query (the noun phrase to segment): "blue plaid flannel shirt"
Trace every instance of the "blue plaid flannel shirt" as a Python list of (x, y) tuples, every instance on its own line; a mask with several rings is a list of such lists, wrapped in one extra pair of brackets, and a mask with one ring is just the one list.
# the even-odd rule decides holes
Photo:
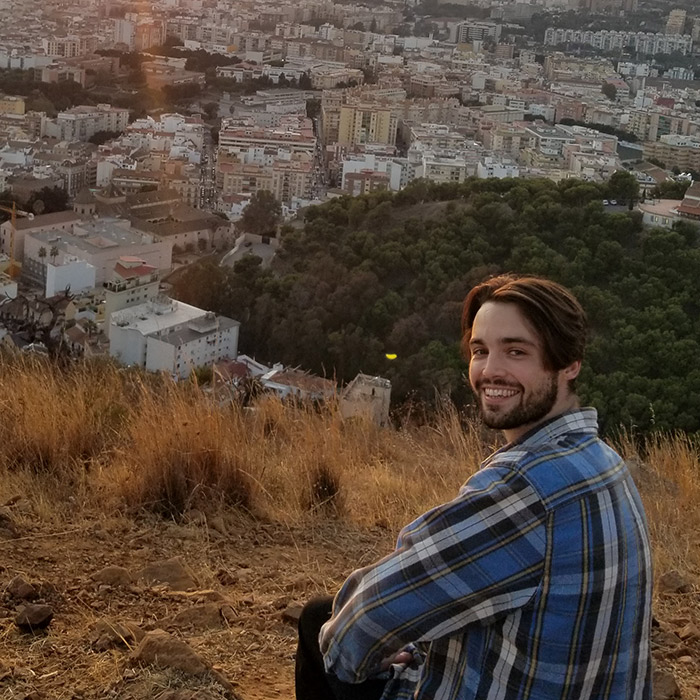
[[(582, 409), (559, 416), (491, 455), (452, 501), (430, 510), (401, 531), (395, 550), (380, 561), (351, 574), (335, 598), (332, 618), (321, 630), (320, 641), (326, 668), (344, 682), (356, 683), (375, 676), (388, 678), (383, 700), (415, 697), (422, 700), (649, 700), (651, 696), (650, 638), (652, 570), (647, 524), (638, 492), (621, 457), (598, 438), (596, 410)], [(379, 669), (382, 659), (406, 647), (413, 652), (414, 663), (394, 666), (383, 677)]]

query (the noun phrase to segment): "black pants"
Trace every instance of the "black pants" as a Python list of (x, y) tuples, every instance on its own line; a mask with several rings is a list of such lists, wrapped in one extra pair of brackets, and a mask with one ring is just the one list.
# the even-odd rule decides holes
[(368, 680), (362, 683), (352, 684), (340, 681), (332, 674), (326, 673), (318, 642), (318, 638), (321, 626), (330, 618), (333, 598), (327, 595), (310, 600), (303, 609), (299, 621), (299, 639), (296, 657), (295, 680), (296, 700), (379, 700), (384, 690), (386, 680)]

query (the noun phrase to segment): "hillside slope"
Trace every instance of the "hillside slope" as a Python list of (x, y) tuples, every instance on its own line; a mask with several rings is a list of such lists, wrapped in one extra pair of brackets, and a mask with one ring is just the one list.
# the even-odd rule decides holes
[[(89, 363), (61, 371), (42, 362), (2, 357), (0, 379), (4, 418), (0, 423), (0, 637), (0, 698), (212, 700), (223, 697), (263, 700), (293, 697), (294, 610), (312, 595), (335, 591), (349, 571), (378, 558), (391, 549), (397, 530), (427, 508), (451, 498), (493, 446), (495, 438), (447, 408), (429, 425), (382, 429), (361, 422), (342, 423), (335, 410), (285, 406), (264, 396), (252, 410), (218, 403), (193, 384), (174, 386), (169, 380), (101, 363)], [(657, 670), (689, 700), (700, 692), (700, 478), (697, 446), (685, 437), (654, 437), (642, 443), (623, 442), (645, 502), (653, 541), (656, 580), (654, 648)], [(46, 629), (22, 630), (16, 618), (27, 605), (49, 606), (52, 618)], [(156, 665), (141, 634), (151, 643), (168, 642)], [(42, 606), (33, 624), (41, 626)]]

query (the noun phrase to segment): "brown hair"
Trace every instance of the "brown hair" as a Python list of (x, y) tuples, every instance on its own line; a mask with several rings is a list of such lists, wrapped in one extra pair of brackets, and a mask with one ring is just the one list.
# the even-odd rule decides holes
[(510, 303), (516, 305), (541, 338), (543, 347), (545, 367), (550, 370), (561, 370), (583, 357), (586, 342), (588, 326), (585, 312), (573, 294), (560, 284), (545, 279), (533, 277), (520, 277), (510, 274), (503, 274), (489, 279), (473, 288), (465, 299), (462, 317), (462, 352), (467, 359), (470, 355), (469, 346), (475, 316), (485, 302)]

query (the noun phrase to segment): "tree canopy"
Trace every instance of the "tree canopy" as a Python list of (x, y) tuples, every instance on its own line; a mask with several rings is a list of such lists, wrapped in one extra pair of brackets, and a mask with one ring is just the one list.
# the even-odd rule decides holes
[(656, 429), (700, 431), (700, 252), (696, 227), (680, 222), (673, 230), (644, 228), (638, 211), (607, 213), (600, 200), (631, 185), (623, 172), (610, 187), (569, 179), (556, 185), (548, 180), (478, 180), (438, 185), (419, 180), (398, 193), (380, 192), (355, 198), (345, 196), (308, 210), (302, 228), (284, 227), (281, 247), (272, 267), (263, 269), (258, 258), (246, 259), (232, 270), (208, 264), (193, 268), (179, 280), (175, 292), (181, 299), (241, 320), (241, 350), (266, 361), (279, 361), (347, 381), (359, 371), (391, 378), (395, 400), (417, 399), (431, 402), (439, 392), (465, 407), (473, 400), (464, 380), (466, 364), (459, 351), (461, 305), (468, 290), (489, 275), (504, 271), (545, 276), (565, 284), (579, 297), (590, 318), (592, 332), (578, 388), (583, 401), (598, 407), (604, 430), (623, 426), (636, 432)]
[(261, 190), (253, 194), (249, 202), (243, 211), (242, 217), (239, 223), (239, 227), (246, 232), (263, 236), (274, 236), (282, 215), (282, 210), (280, 202), (276, 200), (273, 194), (266, 190)]

